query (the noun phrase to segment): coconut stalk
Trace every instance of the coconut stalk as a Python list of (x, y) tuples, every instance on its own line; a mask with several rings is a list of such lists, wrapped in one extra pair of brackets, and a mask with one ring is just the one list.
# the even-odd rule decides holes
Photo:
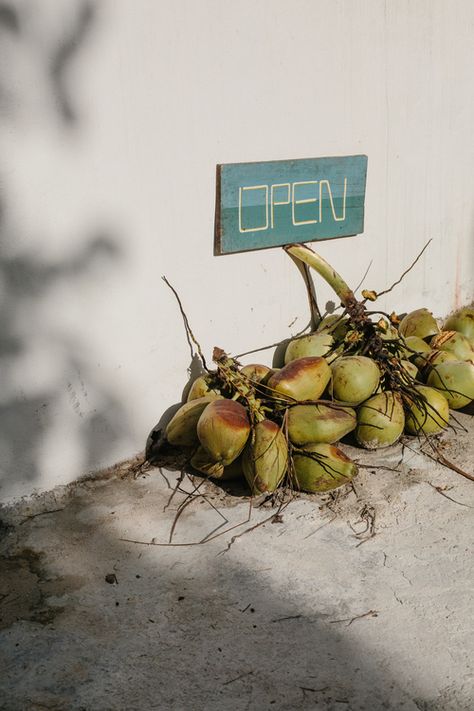
[(310, 313), (310, 330), (315, 331), (321, 322), (322, 318), (317, 301), (315, 289), (310, 270), (308, 264), (304, 263), (301, 259), (288, 252), (289, 255), (297, 267), (301, 274), (307, 291)]
[[(304, 245), (291, 245), (283, 248), (293, 259), (298, 259), (316, 271), (328, 284), (338, 297), (348, 317), (351, 327), (350, 331), (344, 340), (344, 355), (365, 355), (373, 358), (380, 362), (394, 355), (399, 355), (401, 341), (397, 340), (389, 348), (389, 342), (381, 337), (390, 324), (382, 324), (383, 318), (376, 325), (369, 317), (371, 312), (367, 311), (365, 303), (357, 300), (353, 291), (337, 271), (324, 259), (310, 248)], [(375, 300), (378, 296), (373, 292), (363, 292), (371, 300)]]
[(301, 244), (286, 246), (283, 248), (287, 253), (291, 257), (302, 262), (315, 270), (331, 287), (340, 299), (344, 307), (348, 309), (355, 303), (357, 303), (353, 292), (344, 280), (327, 261), (307, 246)]

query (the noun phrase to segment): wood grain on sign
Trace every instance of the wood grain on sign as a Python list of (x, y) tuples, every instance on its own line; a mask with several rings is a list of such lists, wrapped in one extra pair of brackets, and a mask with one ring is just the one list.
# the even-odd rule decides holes
[(214, 254), (219, 255), (354, 235), (363, 232), (367, 155), (217, 165), (215, 231)]

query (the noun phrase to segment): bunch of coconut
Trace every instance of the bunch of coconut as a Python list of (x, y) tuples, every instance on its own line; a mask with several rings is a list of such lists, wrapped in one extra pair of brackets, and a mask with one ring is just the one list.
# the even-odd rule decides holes
[(467, 307), (452, 314), (441, 327), (425, 307), (399, 318), (394, 312), (389, 315), (367, 309), (366, 303), (377, 299), (376, 292), (362, 292), (365, 301), (358, 301), (347, 285), (332, 267), (308, 247), (298, 245), (285, 248), (292, 257), (313, 268), (330, 284), (341, 301), (342, 313), (329, 315), (322, 319), (314, 332), (285, 341), (275, 351), (272, 368), (261, 364), (242, 365), (219, 348), (214, 349), (215, 370), (207, 370), (191, 385), (187, 399), (167, 425), (166, 438), (171, 445), (186, 452), (190, 465), (201, 474), (217, 479), (245, 478), (253, 494), (268, 493), (283, 485), (309, 492), (328, 491), (351, 481), (358, 468), (337, 445), (346, 435), (365, 449), (378, 449), (393, 445), (404, 435), (423, 437), (439, 434), (448, 427), (450, 411), (464, 407), (474, 399), (474, 308)]
[[(273, 375), (269, 384), (278, 383), (280, 372), (284, 378), (290, 367), (296, 371), (305, 368), (308, 359), (319, 357), (325, 358), (330, 370), (328, 383), (319, 403), (301, 403), (288, 406), (288, 436), (293, 446), (307, 448), (324, 443), (334, 443), (352, 431), (359, 446), (370, 449), (378, 449), (394, 445), (403, 434), (427, 436), (441, 433), (449, 424), (449, 408), (459, 409), (474, 400), (474, 350), (466, 337), (459, 332), (441, 331), (431, 313), (425, 309), (420, 309), (405, 316), (397, 329), (382, 320), (373, 324), (373, 330), (384, 343), (376, 358), (359, 354), (353, 347), (348, 318), (333, 317), (322, 321), (317, 332), (289, 341), (284, 352), (282, 370)], [(278, 364), (282, 356), (281, 348), (273, 362)]]
[(451, 410), (458, 410), (470, 404), (474, 399), (474, 307), (464, 307), (452, 313), (440, 328), (432, 313), (425, 308), (421, 308), (406, 315), (399, 324), (399, 331), (406, 344), (407, 356), (419, 371), (419, 380), (445, 397)]
[[(180, 407), (166, 427), (166, 439), (173, 446), (187, 451), (190, 465), (200, 473), (218, 480), (226, 480), (244, 477), (253, 495), (274, 492), (284, 481), (296, 489), (313, 492), (329, 490), (350, 481), (357, 472), (357, 467), (342, 451), (331, 445), (356, 426), (352, 408), (317, 403), (331, 379), (331, 369), (326, 359), (318, 356), (301, 358), (278, 370), (259, 364), (243, 366), (216, 347), (213, 354), (217, 369), (203, 374), (193, 382), (187, 396), (187, 402)], [(305, 435), (305, 428), (314, 426), (318, 422), (319, 437)], [(308, 408), (311, 416), (309, 420), (305, 412)], [(309, 444), (305, 449), (299, 444)]]

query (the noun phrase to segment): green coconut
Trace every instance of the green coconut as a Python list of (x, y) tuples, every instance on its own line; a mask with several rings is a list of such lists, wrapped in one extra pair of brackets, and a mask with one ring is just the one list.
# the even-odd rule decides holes
[(427, 354), (425, 363), (421, 370), (423, 380), (426, 381), (434, 365), (438, 365), (445, 362), (452, 362), (458, 360), (454, 354), (454, 353), (447, 351), (433, 350)]
[(447, 400), (452, 409), (459, 409), (469, 404), (474, 398), (474, 363), (458, 360), (441, 363), (433, 367), (427, 379), (427, 384), (432, 387), (437, 388)]
[(275, 391), (272, 395), (279, 394), (300, 401), (318, 399), (324, 391), (331, 377), (331, 371), (329, 365), (323, 357), (318, 356), (301, 358), (291, 362), (276, 372), (268, 381), (268, 389)]
[(395, 443), (402, 434), (405, 424), (405, 417), (401, 397), (396, 393), (388, 391), (373, 396), (367, 400), (357, 409), (357, 426), (355, 434), (357, 441), (364, 447), (368, 449), (376, 449), (386, 447)]
[(358, 405), (372, 395), (376, 390), (380, 381), (380, 371), (374, 360), (364, 356), (345, 356), (336, 360), (331, 366), (332, 372), (332, 382), (330, 388), (333, 396), (335, 400), (352, 405)]
[(418, 369), (416, 365), (410, 361), (405, 359), (401, 359), (400, 364), (402, 368), (412, 379), (416, 379), (418, 375)]
[(242, 467), (244, 475), (253, 495), (275, 491), (286, 473), (288, 453), (287, 441), (280, 428), (275, 422), (265, 419), (255, 425), (252, 435), (249, 439), (242, 455)]
[(411, 400), (405, 400), (405, 431), (413, 435), (425, 434), (426, 435), (438, 434), (447, 427), (449, 418), (449, 405), (445, 396), (436, 389), (422, 385), (416, 385), (415, 389), (421, 402), (412, 397)]
[(293, 465), (296, 486), (301, 490), (312, 493), (324, 492), (341, 486), (351, 481), (358, 473), (358, 466), (339, 449), (328, 443), (308, 444), (293, 456)]
[(192, 446), (199, 443), (197, 432), (197, 424), (205, 408), (219, 396), (211, 395), (195, 399), (182, 405), (172, 418), (168, 424), (165, 431), (166, 437), (169, 443), (175, 446)]
[[(303, 357), (312, 356), (327, 356), (333, 347), (334, 343), (333, 337), (328, 333), (314, 333), (309, 335), (291, 340), (287, 347), (284, 360), (286, 364)], [(331, 354), (333, 359), (338, 356)]]
[(236, 401), (225, 399), (212, 401), (203, 412), (197, 423), (197, 435), (202, 446), (215, 462), (219, 462), (226, 466), (239, 456), (245, 445), (250, 433), (250, 424), (245, 407)]
[(221, 481), (231, 481), (239, 478), (243, 478), (242, 461), (240, 456), (225, 467), (221, 462), (215, 462), (210, 456), (201, 444), (191, 458), (190, 462), (194, 469), (205, 475)]
[(288, 417), (287, 421), (289, 438), (292, 443), (298, 445), (321, 442), (334, 443), (355, 428), (357, 422), (355, 410), (348, 407), (341, 407), (318, 404), (310, 404), (306, 405), (297, 405), (288, 409)]
[(458, 360), (467, 360), (474, 361), (474, 349), (469, 340), (462, 333), (452, 330), (450, 331), (443, 331), (433, 338), (430, 344), (433, 349), (450, 352), (454, 354)]
[(408, 313), (401, 321), (399, 325), (399, 333), (405, 337), (414, 336), (424, 339), (439, 333), (440, 330), (436, 320), (431, 312), (425, 308), (421, 308)]
[(202, 375), (196, 378), (193, 382), (189, 390), (187, 398), (187, 402), (206, 396), (210, 395), (216, 397), (220, 396), (219, 390), (212, 386), (212, 380), (208, 377), (210, 376)]
[(216, 462), (202, 446), (200, 445), (190, 460), (192, 467), (198, 471), (208, 476), (219, 479), (223, 476), (225, 467), (221, 462)]
[(460, 332), (468, 339), (474, 348), (474, 305), (464, 307), (457, 310), (452, 314), (448, 318), (444, 324), (443, 328), (446, 330), (454, 330)]
[(317, 330), (319, 332), (326, 332), (331, 334), (336, 341), (340, 341), (343, 340), (349, 328), (349, 324), (348, 319), (337, 314), (329, 314), (322, 319), (318, 325)]
[(240, 372), (246, 377), (250, 380), (255, 383), (259, 383), (263, 381), (268, 375), (272, 373), (272, 368), (265, 365), (259, 364), (250, 364), (242, 367)]
[(427, 356), (427, 366), (432, 366), (447, 362), (451, 362), (459, 360), (454, 353), (448, 351), (444, 351), (433, 349)]
[[(400, 335), (397, 329), (386, 321), (383, 318), (378, 324), (379, 327), (378, 332), (381, 339), (385, 341), (396, 341), (400, 339)], [(383, 327), (381, 327), (381, 323), (383, 323)]]
[(424, 340), (416, 336), (410, 336), (403, 339), (403, 354), (405, 358), (415, 363), (416, 367), (420, 369), (426, 364), (426, 360), (427, 354), (431, 352), (431, 346), (427, 344)]

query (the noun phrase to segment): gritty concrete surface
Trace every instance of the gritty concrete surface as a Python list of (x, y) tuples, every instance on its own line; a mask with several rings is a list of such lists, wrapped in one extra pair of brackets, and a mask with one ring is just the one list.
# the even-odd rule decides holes
[[(456, 711), (474, 708), (473, 555), (474, 483), (401, 445), (374, 454), (352, 449), (352, 454), (373, 466), (362, 469), (353, 489), (340, 490), (338, 496), (304, 496), (292, 502), (273, 522), (267, 518), (277, 512), (268, 505), (253, 508), (251, 521), (202, 545), (186, 545), (221, 532), (247, 519), (248, 501), (206, 482), (176, 523), (172, 547), (129, 542), (166, 543), (178, 506), (186, 497), (179, 492), (164, 512), (171, 490), (157, 469), (137, 478), (117, 476), (60, 490), (2, 511), (3, 526), (0, 555), (0, 708), (4, 711), (51, 709), (69, 711), (195, 710), (320, 709), (326, 711), (358, 711), (387, 709)], [(469, 430), (442, 437), (443, 454), (468, 471), (474, 471), (474, 426), (467, 415), (458, 416)], [(267, 523), (231, 541), (232, 537), (266, 518)], [(177, 473), (163, 472), (173, 487)], [(403, 452), (404, 464), (395, 469)]]

